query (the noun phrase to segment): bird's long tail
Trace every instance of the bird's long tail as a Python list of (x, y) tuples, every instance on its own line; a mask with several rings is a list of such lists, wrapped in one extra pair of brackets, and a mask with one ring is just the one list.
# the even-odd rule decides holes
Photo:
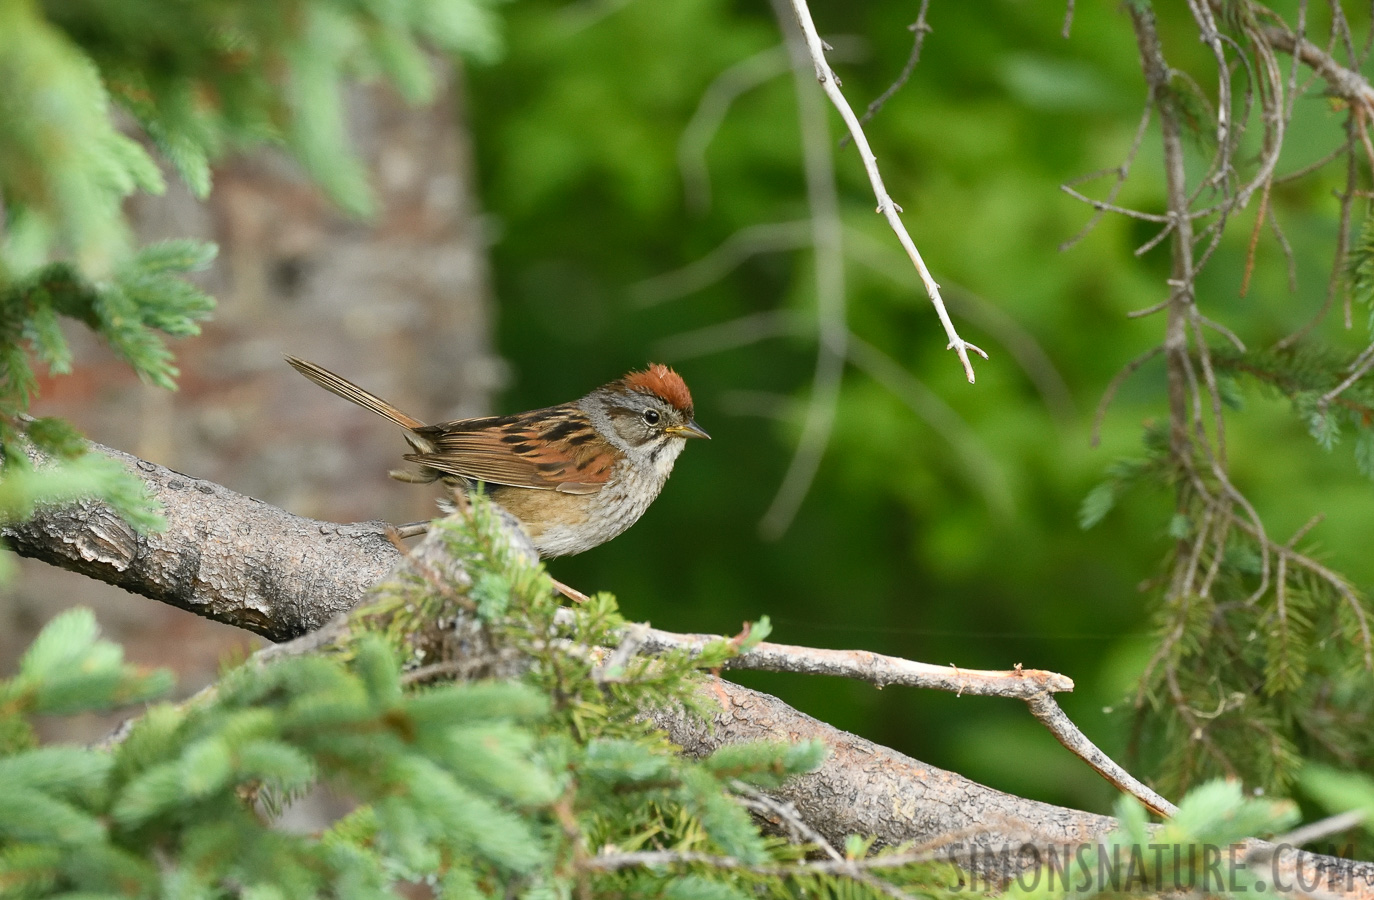
[(386, 418), (404, 428), (411, 430), (425, 428), (425, 423), (405, 414), (387, 402), (321, 366), (287, 355), (285, 360), (300, 373), (321, 387), (347, 400)]

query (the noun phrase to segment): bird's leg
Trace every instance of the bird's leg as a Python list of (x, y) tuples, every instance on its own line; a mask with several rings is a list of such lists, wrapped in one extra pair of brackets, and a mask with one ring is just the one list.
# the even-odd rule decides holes
[(588, 602), (589, 597), (576, 589), (557, 580), (551, 578), (552, 583), (556, 590), (565, 597), (577, 604), (582, 604)]

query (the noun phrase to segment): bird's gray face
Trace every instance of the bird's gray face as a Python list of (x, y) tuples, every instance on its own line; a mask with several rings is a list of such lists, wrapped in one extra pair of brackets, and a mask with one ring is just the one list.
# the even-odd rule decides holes
[(638, 459), (648, 455), (656, 463), (670, 447), (669, 462), (677, 457), (688, 438), (709, 438), (706, 432), (693, 421), (690, 410), (681, 410), (655, 394), (639, 391), (606, 391), (595, 393), (584, 400), (583, 408), (600, 428), (604, 422), (607, 439)]

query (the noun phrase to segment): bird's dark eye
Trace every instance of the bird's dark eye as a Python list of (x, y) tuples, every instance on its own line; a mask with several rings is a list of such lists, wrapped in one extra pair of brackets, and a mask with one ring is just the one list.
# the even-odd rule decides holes
[(643, 420), (649, 425), (653, 426), (658, 424), (660, 420), (660, 414), (655, 410), (651, 408), (644, 410), (642, 416)]

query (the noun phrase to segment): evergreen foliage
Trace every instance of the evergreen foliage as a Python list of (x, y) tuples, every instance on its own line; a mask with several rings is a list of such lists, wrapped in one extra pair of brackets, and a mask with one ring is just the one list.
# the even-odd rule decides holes
[[(687, 761), (640, 723), (635, 709), (585, 666), (586, 646), (546, 641), (526, 680), (490, 679), (421, 686), (407, 676), (386, 637), (368, 633), (342, 641), (332, 654), (242, 665), (188, 704), (154, 704), (107, 748), (38, 744), (31, 717), (108, 709), (156, 698), (171, 686), (166, 672), (141, 672), (123, 663), (118, 648), (99, 639), (92, 614), (78, 608), (50, 622), (27, 653), (16, 676), (0, 683), (0, 896), (389, 897), (406, 884), (424, 884), (437, 896), (639, 896), (733, 898), (752, 896), (886, 896), (895, 886), (914, 896), (947, 897), (968, 889), (958, 874), (902, 847), (876, 852), (858, 837), (844, 848), (851, 872), (805, 861), (802, 847), (764, 836), (732, 795), (746, 785), (769, 787), (818, 764), (815, 745), (756, 744), (728, 747), (699, 762)], [(1012, 896), (1049, 896), (1057, 876), (1090, 888), (1084, 895), (1203, 883), (1218, 847), (1283, 828), (1296, 818), (1293, 804), (1246, 798), (1236, 783), (1216, 782), (1193, 791), (1164, 829), (1150, 832), (1144, 810), (1127, 798), (1117, 805), (1121, 828), (1094, 848), (1060, 848), (1048, 867), (1011, 883)], [(318, 834), (297, 834), (274, 826), (283, 804), (317, 785), (327, 785), (354, 802), (353, 810)], [(1368, 780), (1354, 793), (1338, 773), (1310, 772), (1312, 791), (1340, 809), (1369, 803)], [(580, 696), (578, 718), (546, 694), (545, 672), (565, 664), (557, 682)], [(619, 672), (613, 682), (666, 702), (670, 684)], [(605, 596), (579, 628), (595, 629), (616, 615)], [(607, 857), (657, 852), (645, 863), (602, 866)], [(664, 660), (679, 694), (690, 678), (678, 661)], [(481, 531), (479, 527), (451, 526), (450, 537), (465, 542)], [(532, 566), (508, 573), (516, 583), (541, 578)], [(603, 708), (589, 713), (585, 699), (600, 692)], [(1237, 873), (1248, 890), (1263, 870)], [(494, 546), (489, 531), (475, 543)]]
[[(1157, 426), (1145, 430), (1144, 455), (1113, 462), (1106, 479), (1085, 497), (1078, 517), (1083, 528), (1095, 526), (1134, 486), (1167, 487), (1178, 500), (1166, 532), (1174, 544), (1152, 586), (1165, 596), (1154, 617), (1158, 643), (1134, 694), (1134, 743), (1137, 754), (1146, 749), (1162, 758), (1162, 789), (1173, 794), (1213, 776), (1241, 777), (1279, 795), (1289, 792), (1307, 759), (1360, 768), (1374, 762), (1374, 736), (1368, 729), (1374, 708), (1368, 599), (1339, 574), (1289, 545), (1271, 571), (1263, 571), (1260, 538), (1247, 522), (1224, 530), (1217, 527), (1211, 502), (1170, 459), (1168, 428)], [(1219, 369), (1260, 379), (1267, 389), (1283, 391), (1301, 416), (1305, 396), (1316, 397), (1322, 379), (1332, 380), (1332, 365), (1315, 352), (1230, 354), (1214, 349)], [(1181, 566), (1198, 573), (1200, 589), (1180, 593), (1170, 590)], [(1200, 453), (1191, 471), (1205, 489), (1222, 491)], [(1350, 405), (1364, 402), (1359, 391), (1342, 396)]]
[[(22, 3), (0, 4), (0, 449), (0, 515), (12, 522), (35, 504), (98, 495), (140, 527), (155, 527), (159, 520), (134, 481), (115, 466), (84, 458), (79, 440), (58, 422), (32, 426), (24, 416), (37, 386), (35, 362), (53, 376), (68, 373), (72, 360), (59, 322), (71, 319), (94, 331), (148, 383), (174, 390), (177, 371), (164, 338), (195, 334), (214, 303), (189, 277), (213, 260), (214, 246), (189, 240), (135, 247), (121, 205), (136, 190), (159, 194), (166, 188), (160, 162), (170, 166), (199, 197), (209, 193), (211, 163), (229, 150), (276, 144), (291, 153), (344, 209), (363, 214), (372, 207), (369, 187), (345, 137), (341, 88), (345, 78), (385, 76), (412, 102), (425, 101), (435, 90), (429, 50), (491, 60), (501, 49), (492, 0), (298, 0), (291, 2), (184, 0), (173, 4), (152, 0)], [(30, 443), (59, 462), (41, 473), (33, 472), (24, 448)]]
[[(1167, 371), (1167, 423), (1146, 425), (1144, 457), (1117, 461), (1079, 507), (1084, 529), (1100, 523), (1129, 485), (1146, 483), (1169, 493), (1173, 506), (1161, 531), (1168, 541), (1158, 576), (1150, 582), (1157, 642), (1134, 694), (1133, 762), (1143, 747), (1158, 763), (1158, 782), (1170, 794), (1217, 776), (1239, 778), (1269, 792), (1291, 791), (1306, 760), (1364, 769), (1374, 763), (1374, 605), (1340, 568), (1329, 565), (1307, 535), (1322, 519), (1320, 500), (1305, 524), (1280, 539), (1268, 513), (1236, 474), (1238, 458), (1267, 456), (1265, 445), (1235, 439), (1248, 413), (1243, 388), (1253, 387), (1261, 400), (1283, 398), (1318, 448), (1329, 453), (1352, 435), (1354, 470), (1374, 479), (1374, 393), (1366, 376), (1374, 363), (1374, 343), (1350, 354), (1316, 328), (1344, 291), (1347, 329), (1351, 325), (1350, 301), (1369, 305), (1374, 294), (1374, 237), (1368, 216), (1360, 233), (1352, 238), (1352, 209), (1365, 157), (1350, 154), (1326, 301), (1313, 318), (1261, 349), (1249, 349), (1236, 332), (1199, 312), (1222, 307), (1229, 289), (1201, 277), (1234, 213), (1246, 204), (1230, 196), (1208, 210), (1197, 210), (1193, 197), (1167, 201), (1190, 209), (1198, 234), (1217, 235), (1205, 250), (1184, 246), (1177, 235), (1168, 245), (1175, 274), (1185, 265), (1190, 275), (1172, 280), (1164, 309), (1178, 340), (1166, 340), (1128, 366), (1107, 390), (1107, 399), (1146, 361), (1159, 355)], [(1222, 87), (1214, 100), (1201, 90), (1195, 67), (1180, 62), (1152, 5), (1134, 6), (1132, 23), (1143, 46), (1158, 43), (1170, 91), (1151, 101), (1151, 113), (1173, 121), (1194, 143), (1176, 164), (1196, 151), (1242, 182), (1255, 176), (1266, 192), (1245, 252), (1239, 294), (1248, 292), (1267, 217), (1289, 267), (1290, 292), (1297, 293), (1297, 265), (1276, 214), (1267, 208), (1272, 177), (1252, 174), (1255, 158), (1231, 158), (1252, 148), (1244, 132), (1270, 119), (1251, 105), (1272, 102), (1271, 85), (1231, 78), (1235, 71), (1221, 65)], [(1219, 18), (1223, 32), (1253, 44), (1239, 55), (1270, 52), (1258, 24), (1279, 14), (1262, 3), (1233, 3)], [(1271, 166), (1298, 155), (1268, 132)], [(1349, 27), (1340, 5), (1332, 5), (1330, 28)], [(1364, 133), (1367, 122), (1356, 112), (1347, 124), (1349, 134)], [(1289, 466), (1273, 466), (1280, 486), (1296, 479)], [(1357, 73), (1363, 63), (1352, 55), (1349, 63)], [(1150, 60), (1141, 63), (1153, 83)]]
[(1317, 764), (1306, 766), (1300, 777), (1300, 786), (1303, 792), (1331, 814), (1357, 812), (1362, 815), (1361, 827), (1368, 833), (1374, 834), (1374, 779), (1367, 773), (1344, 771)]

